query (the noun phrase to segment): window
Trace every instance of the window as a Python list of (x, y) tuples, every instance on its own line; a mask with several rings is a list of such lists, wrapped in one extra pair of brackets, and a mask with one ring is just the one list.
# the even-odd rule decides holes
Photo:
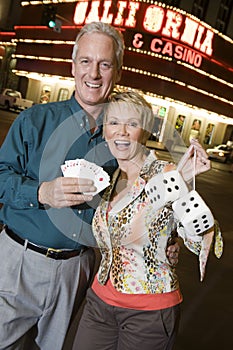
[(214, 124), (209, 123), (207, 126), (204, 139), (204, 144), (208, 145), (211, 144), (212, 139), (215, 126)]
[(42, 104), (50, 102), (51, 92), (51, 86), (49, 85), (44, 85), (42, 88), (40, 98), (40, 103), (44, 103)]
[(227, 27), (228, 26), (231, 13), (233, 4), (233, 0), (222, 0), (220, 4), (218, 14), (217, 16), (215, 28), (221, 32), (222, 33), (226, 33)]
[(61, 101), (66, 100), (68, 99), (69, 91), (69, 90), (65, 88), (61, 88), (59, 91), (57, 101)]
[[(178, 115), (177, 120), (176, 118), (175, 131), (180, 134), (181, 134), (184, 126), (185, 120), (186, 117), (183, 115)], [(175, 134), (174, 137), (176, 134), (175, 132)]]
[(194, 119), (192, 125), (190, 132), (189, 139), (191, 142), (191, 139), (199, 139), (200, 135), (201, 124), (201, 120), (197, 119)]
[(153, 127), (151, 135), (150, 140), (161, 141), (162, 135), (163, 124), (167, 113), (167, 111), (166, 107), (154, 105), (152, 105), (153, 110), (155, 118), (154, 123), (154, 127)]
[(193, 3), (193, 5), (191, 13), (198, 18), (202, 20), (206, 19), (205, 18), (206, 13), (209, 1), (210, 0), (195, 0)]

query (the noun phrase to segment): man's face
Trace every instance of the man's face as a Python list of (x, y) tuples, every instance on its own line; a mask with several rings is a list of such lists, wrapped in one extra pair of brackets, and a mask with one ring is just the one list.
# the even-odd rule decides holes
[(115, 84), (120, 78), (120, 72), (117, 68), (117, 64), (115, 56), (113, 40), (107, 35), (100, 33), (86, 33), (81, 37), (75, 62), (72, 63), (72, 73), (75, 79), (76, 90), (75, 93), (75, 97), (82, 107), (91, 113), (93, 111), (93, 107), (97, 104), (105, 103)]

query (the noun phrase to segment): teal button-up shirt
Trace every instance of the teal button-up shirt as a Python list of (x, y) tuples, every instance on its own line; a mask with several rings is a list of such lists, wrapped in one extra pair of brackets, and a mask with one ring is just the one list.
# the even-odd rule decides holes
[(102, 116), (97, 119), (98, 128), (93, 135), (90, 131), (88, 118), (73, 96), (70, 100), (45, 104), (38, 104), (27, 110), (21, 112), (12, 125), (6, 138), (0, 150), (0, 201), (3, 205), (0, 214), (0, 220), (21, 237), (39, 245), (55, 248), (77, 249), (81, 245), (95, 246), (95, 240), (92, 234), (91, 223), (94, 211), (99, 201), (99, 195), (95, 196), (92, 202), (72, 208), (65, 208), (61, 209), (47, 208), (38, 203), (38, 188), (41, 182), (48, 181), (62, 175), (60, 167), (66, 160), (80, 158), (84, 158), (101, 166), (111, 175), (116, 167), (116, 163), (102, 137)]

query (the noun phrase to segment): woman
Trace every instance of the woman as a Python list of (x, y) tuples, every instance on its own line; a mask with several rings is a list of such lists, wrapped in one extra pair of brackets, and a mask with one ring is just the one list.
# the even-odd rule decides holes
[[(147, 150), (145, 146), (154, 122), (152, 108), (141, 95), (133, 92), (124, 92), (113, 95), (105, 114), (104, 135), (111, 152), (118, 162), (119, 166), (113, 177), (111, 184), (107, 189), (93, 219), (93, 230), (101, 252), (102, 258), (99, 270), (87, 295), (87, 300), (76, 337), (73, 349), (80, 350), (150, 350), (167, 350), (172, 349), (177, 331), (179, 319), (179, 308), (182, 298), (174, 266), (169, 263), (166, 254), (166, 249), (168, 242), (175, 234), (176, 222), (170, 201), (156, 212), (147, 197), (145, 186), (152, 177), (161, 172), (166, 172), (174, 169), (174, 165), (164, 161), (157, 160), (154, 153)], [(202, 243), (189, 241), (187, 245), (199, 253)]]

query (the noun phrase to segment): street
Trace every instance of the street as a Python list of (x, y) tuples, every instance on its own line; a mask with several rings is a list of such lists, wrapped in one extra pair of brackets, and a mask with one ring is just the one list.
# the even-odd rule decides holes
[[(179, 262), (177, 268), (177, 273), (179, 277), (181, 290), (184, 298), (181, 308), (181, 319), (179, 333), (174, 350), (228, 350), (233, 349), (232, 327), (233, 307), (232, 297), (233, 285), (233, 190), (232, 182), (233, 180), (233, 174), (229, 172), (230, 168), (230, 164), (224, 164), (217, 162), (212, 162), (212, 169), (206, 173), (196, 176), (196, 189), (211, 209), (215, 217), (219, 222), (224, 240), (224, 251), (221, 258), (217, 259), (211, 251), (206, 270), (206, 275), (203, 282), (199, 281), (198, 259), (193, 253), (189, 252), (185, 246), (181, 243), (181, 250), (179, 256)], [(164, 151), (159, 151), (158, 156), (164, 159), (166, 155)]]
[[(224, 249), (223, 256), (218, 260), (211, 251), (206, 271), (206, 275), (203, 282), (199, 282), (199, 276), (198, 261), (197, 257), (186, 249), (181, 242), (181, 249), (177, 271), (184, 300), (181, 306), (181, 318), (179, 334), (174, 350), (227, 350), (233, 349), (232, 327), (233, 309), (233, 215), (233, 185), (232, 187), (233, 174), (229, 172), (231, 165), (212, 162), (212, 169), (206, 173), (197, 176), (196, 181), (196, 189), (206, 202), (211, 209), (215, 217), (219, 222), (224, 240)], [(0, 144), (1, 144), (12, 122), (17, 117), (15, 113), (0, 110)], [(158, 157), (164, 159), (169, 159), (169, 154), (165, 151), (158, 151)]]

